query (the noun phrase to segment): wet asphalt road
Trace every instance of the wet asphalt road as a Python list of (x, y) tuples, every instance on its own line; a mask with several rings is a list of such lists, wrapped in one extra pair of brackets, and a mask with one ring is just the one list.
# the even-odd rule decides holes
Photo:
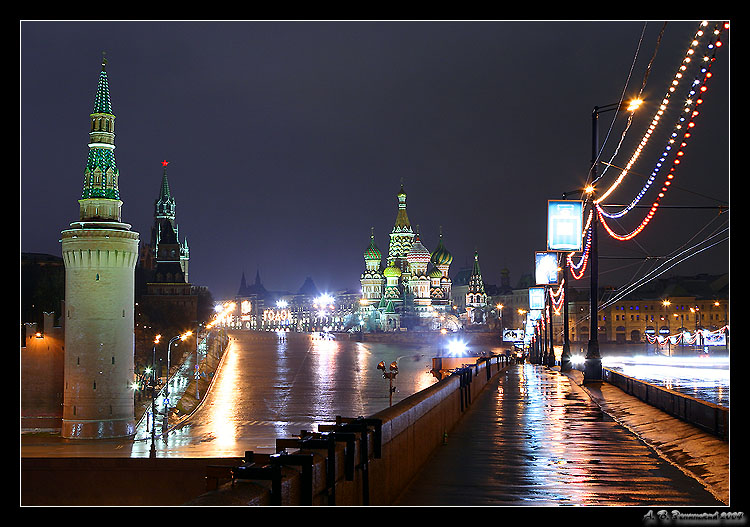
[(400, 498), (396, 505), (432, 506), (439, 505), (469, 505), (473, 506), (522, 505), (632, 505), (649, 506), (672, 505), (719, 506), (724, 505), (697, 482), (658, 456), (633, 434), (606, 415), (579, 386), (557, 371), (531, 364), (513, 365), (508, 371), (490, 384), (487, 391), (473, 402), (468, 412), (450, 433), (448, 439)]
[[(338, 415), (346, 417), (369, 416), (389, 406), (388, 383), (376, 365), (382, 360), (387, 365), (396, 360), (399, 370), (395, 383), (393, 404), (435, 383), (437, 379), (429, 372), (436, 350), (429, 346), (409, 346), (401, 344), (358, 342), (342, 338), (330, 340), (314, 338), (307, 334), (290, 333), (281, 338), (274, 333), (229, 332), (230, 344), (213, 385), (202, 405), (165, 439), (157, 436), (155, 447), (157, 457), (242, 457), (247, 449), (262, 453), (275, 453), (275, 439), (298, 435), (301, 430), (316, 431), (319, 424), (332, 424)], [(22, 438), (22, 456), (54, 456), (149, 457), (151, 442), (148, 434), (139, 433), (138, 440), (75, 441), (46, 436)], [(174, 379), (173, 386), (185, 387), (186, 379)], [(185, 367), (186, 375), (191, 373), (192, 361)], [(163, 407), (159, 399), (157, 408)]]

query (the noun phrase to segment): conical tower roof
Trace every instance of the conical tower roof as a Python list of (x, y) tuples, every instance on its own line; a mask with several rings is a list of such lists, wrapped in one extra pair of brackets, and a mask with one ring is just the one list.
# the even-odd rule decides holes
[(163, 172), (159, 196), (155, 203), (155, 216), (158, 218), (166, 218), (171, 220), (175, 219), (176, 202), (170, 191), (167, 175), (167, 166), (169, 162), (165, 160), (162, 161)]
[(406, 194), (404, 190), (403, 182), (402, 181), (399, 193), (397, 194), (398, 204), (398, 210), (396, 220), (394, 224), (393, 232), (412, 232), (410, 223), (406, 209)]

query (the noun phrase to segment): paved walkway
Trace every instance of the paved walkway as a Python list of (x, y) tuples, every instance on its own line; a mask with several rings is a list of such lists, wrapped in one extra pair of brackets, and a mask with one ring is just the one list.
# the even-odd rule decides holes
[(580, 387), (576, 373), (565, 375), (554, 369), (530, 364), (513, 365), (491, 383), (474, 401), (458, 425), (449, 432), (448, 439), (398, 500), (396, 505), (451, 505), (455, 506), (526, 505), (636, 505), (645, 506), (688, 505), (717, 507), (725, 505), (702, 483), (689, 476), (675, 464), (665, 460), (628, 428), (603, 411), (591, 394), (598, 395), (600, 403), (620, 398), (608, 385)]

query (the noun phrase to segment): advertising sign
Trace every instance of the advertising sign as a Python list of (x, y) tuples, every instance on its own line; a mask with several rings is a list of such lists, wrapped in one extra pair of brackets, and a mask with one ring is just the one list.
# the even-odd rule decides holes
[(703, 339), (702, 344), (706, 346), (726, 346), (726, 337), (725, 333), (721, 332), (709, 333), (711, 332), (702, 332)]
[(583, 201), (561, 200), (549, 200), (548, 204), (547, 249), (551, 251), (582, 251), (583, 217)]
[(524, 340), (525, 332), (523, 329), (503, 329), (503, 342), (521, 342)]
[(545, 287), (534, 287), (529, 289), (529, 306), (530, 310), (543, 310), (545, 306)]
[(536, 285), (558, 285), (558, 252), (535, 252), (535, 267)]

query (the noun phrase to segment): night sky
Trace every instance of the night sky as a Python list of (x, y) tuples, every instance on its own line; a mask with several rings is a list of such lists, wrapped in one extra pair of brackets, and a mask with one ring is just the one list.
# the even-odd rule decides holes
[[(435, 249), (441, 225), (446, 248), (454, 255), (451, 274), (470, 264), (477, 248), (485, 282), (498, 284), (501, 269), (507, 266), (513, 286), (522, 274), (533, 272), (534, 252), (546, 249), (546, 204), (585, 182), (591, 157), (591, 111), (642, 91), (643, 103), (613, 164), (624, 167), (642, 137), (699, 27), (697, 21), (669, 21), (659, 42), (664, 21), (284, 22), (40, 22), (20, 21), (21, 251), (61, 255), (60, 232), (77, 219), (88, 142), (89, 120), (104, 50), (116, 130), (115, 141), (123, 219), (148, 243), (165, 159), (181, 238), (187, 238), (190, 249), (190, 283), (208, 287), (216, 300), (234, 297), (243, 272), (251, 283), (258, 270), (266, 289), (295, 292), (309, 275), (320, 290), (357, 290), (372, 226), (377, 244), (385, 255), (397, 210), (397, 193), (403, 179), (410, 221), (429, 250)], [(625, 243), (600, 233), (600, 285), (625, 285), (659, 264), (636, 257), (669, 255), (693, 247), (728, 225), (728, 215), (711, 209), (665, 207), (712, 207), (729, 204), (729, 36), (726, 32), (691, 140), (660, 211), (640, 235)], [(674, 96), (659, 130), (609, 203), (629, 203), (653, 169), (685, 97)], [(729, 272), (728, 230), (711, 249), (672, 268), (662, 276)], [(620, 113), (601, 156), (609, 162), (627, 117)], [(647, 212), (637, 208), (626, 217), (620, 232), (629, 231)], [(603, 144), (615, 112), (600, 115), (600, 137)], [(642, 204), (650, 205), (667, 169), (663, 170)], [(612, 167), (602, 182), (612, 181), (620, 172)]]

